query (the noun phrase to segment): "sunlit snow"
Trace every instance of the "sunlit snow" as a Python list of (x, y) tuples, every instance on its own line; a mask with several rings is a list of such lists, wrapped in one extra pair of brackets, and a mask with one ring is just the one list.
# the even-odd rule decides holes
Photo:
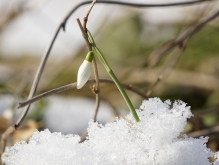
[(130, 113), (127, 117), (128, 121), (120, 118), (113, 122), (108, 123), (104, 126), (92, 121), (89, 122), (88, 137), (86, 141), (79, 144), (80, 138), (78, 135), (64, 135), (60, 133), (52, 133), (47, 129), (40, 132), (36, 131), (28, 143), (24, 142), (18, 143), (11, 148), (7, 148), (3, 156), (3, 160), (6, 165), (22, 165), (26, 164), (35, 165), (43, 164), (60, 165), (79, 165), (83, 164), (96, 165), (114, 165), (122, 164), (133, 165), (138, 164), (143, 165), (210, 165), (209, 158), (214, 154), (206, 147), (207, 137), (191, 138), (184, 135), (179, 136), (184, 129), (187, 119), (192, 116), (190, 109), (183, 101), (177, 101), (172, 104), (168, 101), (163, 102), (158, 98), (154, 98), (143, 102), (138, 111), (137, 111), (141, 121), (137, 124)]

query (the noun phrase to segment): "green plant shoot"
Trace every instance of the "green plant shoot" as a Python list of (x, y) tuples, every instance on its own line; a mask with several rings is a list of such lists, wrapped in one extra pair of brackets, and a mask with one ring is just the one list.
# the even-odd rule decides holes
[(98, 48), (97, 47), (90, 32), (89, 33), (89, 29), (87, 32), (88, 36), (88, 39), (91, 46), (94, 52), (98, 58), (105, 68), (112, 79), (115, 83), (117, 87), (122, 95), (132, 114), (136, 121), (137, 122), (141, 121), (140, 120), (128, 96), (125, 91), (121, 85), (119, 81), (110, 67), (105, 58)]

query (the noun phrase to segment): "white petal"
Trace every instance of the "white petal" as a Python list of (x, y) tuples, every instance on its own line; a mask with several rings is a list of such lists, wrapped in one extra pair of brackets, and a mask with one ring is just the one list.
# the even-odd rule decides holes
[(87, 82), (90, 77), (91, 73), (91, 62), (89, 62), (86, 60), (84, 60), (78, 71), (77, 80), (77, 89), (79, 89), (83, 87), (86, 82)]

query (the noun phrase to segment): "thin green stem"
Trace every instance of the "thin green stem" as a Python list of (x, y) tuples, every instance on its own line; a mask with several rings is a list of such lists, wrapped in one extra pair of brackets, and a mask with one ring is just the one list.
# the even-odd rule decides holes
[(91, 34), (88, 30), (87, 32), (88, 36), (88, 41), (89, 39), (90, 44), (96, 55), (105, 68), (112, 79), (115, 83), (117, 87), (122, 95), (132, 114), (136, 121), (137, 122), (141, 121), (140, 120), (134, 108), (134, 107), (125, 91), (121, 85), (119, 81), (110, 67), (105, 58), (101, 52), (97, 47)]
[(136, 121), (137, 122), (141, 121), (140, 120), (137, 114), (135, 109), (134, 109), (133, 105), (130, 100), (128, 96), (125, 91), (121, 85), (119, 81), (112, 70), (111, 70), (108, 72), (111, 78), (112, 78), (116, 85), (123, 97), (131, 112)]

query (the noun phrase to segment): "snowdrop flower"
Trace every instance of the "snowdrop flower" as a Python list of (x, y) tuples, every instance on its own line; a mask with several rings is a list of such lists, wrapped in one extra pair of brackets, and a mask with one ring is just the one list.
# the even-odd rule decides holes
[(88, 53), (85, 59), (81, 65), (78, 71), (77, 80), (77, 89), (79, 89), (83, 87), (88, 80), (91, 74), (91, 63), (93, 59), (93, 52), (92, 51), (88, 52)]

